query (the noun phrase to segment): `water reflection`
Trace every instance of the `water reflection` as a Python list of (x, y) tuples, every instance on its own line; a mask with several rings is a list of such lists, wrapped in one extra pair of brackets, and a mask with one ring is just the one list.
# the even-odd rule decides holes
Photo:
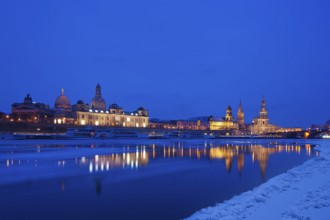
[(95, 155), (94, 158), (89, 158), (83, 157), (77, 162), (81, 165), (88, 165), (89, 173), (107, 171), (116, 168), (126, 169), (124, 168), (136, 169), (143, 166), (147, 166), (151, 160), (182, 158), (188, 158), (198, 160), (224, 160), (226, 169), (229, 173), (232, 169), (233, 163), (236, 163), (238, 172), (241, 173), (244, 167), (246, 156), (251, 157), (253, 163), (258, 162), (262, 177), (265, 177), (269, 158), (273, 154), (284, 153), (288, 154), (293, 153), (300, 155), (303, 148), (307, 155), (312, 156), (312, 148), (310, 144), (300, 145), (284, 145), (278, 144), (267, 146), (259, 144), (237, 145), (221, 144), (217, 145), (213, 143), (204, 145), (203, 147), (194, 146), (186, 147), (180, 142), (168, 145), (158, 146), (154, 144), (147, 146), (146, 145), (136, 146), (135, 152), (131, 152), (115, 153), (107, 155)]
[[(271, 143), (267, 145), (259, 144), (224, 144), (213, 142), (209, 142), (190, 144), (183, 142), (177, 142), (175, 143), (139, 145), (110, 146), (114, 149), (120, 149), (121, 153), (114, 153), (102, 155), (96, 155), (93, 157), (84, 156), (74, 158), (74, 164), (88, 168), (89, 173), (108, 171), (116, 168), (127, 169), (137, 169), (140, 167), (147, 166), (151, 160), (170, 159), (178, 159), (209, 160), (224, 160), (226, 171), (230, 172), (235, 164), (239, 173), (241, 173), (248, 158), (258, 163), (263, 178), (266, 174), (269, 157), (273, 154), (283, 153), (290, 154), (294, 153), (300, 156), (303, 152), (306, 156), (318, 155), (318, 151), (313, 152), (313, 147), (309, 144), (285, 144)], [(0, 166), (10, 167), (24, 165), (30, 165), (38, 168), (38, 160), (19, 160), (7, 159), (4, 161), (0, 161)], [(69, 162), (72, 166), (72, 158), (69, 159), (57, 160), (56, 164), (58, 168), (64, 168)], [(44, 146), (36, 145), (36, 152), (41, 153)], [(101, 147), (91, 143), (88, 148), (96, 148)], [(56, 145), (57, 147), (64, 148), (64, 145)], [(77, 145), (75, 148), (79, 148)]]

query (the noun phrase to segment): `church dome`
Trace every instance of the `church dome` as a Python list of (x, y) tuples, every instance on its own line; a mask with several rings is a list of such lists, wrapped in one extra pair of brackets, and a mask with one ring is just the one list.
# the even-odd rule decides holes
[(56, 98), (55, 105), (55, 109), (69, 109), (71, 108), (71, 104), (70, 101), (67, 96), (64, 95), (64, 91), (62, 88), (62, 94)]
[(110, 105), (109, 109), (118, 109), (116, 110), (121, 109), (116, 103), (112, 103), (114, 104)]
[(101, 92), (101, 88), (100, 84), (97, 84), (96, 89), (95, 96), (92, 100), (90, 106), (90, 108), (97, 110), (101, 110), (105, 111), (106, 109), (106, 103), (104, 99), (103, 100)]

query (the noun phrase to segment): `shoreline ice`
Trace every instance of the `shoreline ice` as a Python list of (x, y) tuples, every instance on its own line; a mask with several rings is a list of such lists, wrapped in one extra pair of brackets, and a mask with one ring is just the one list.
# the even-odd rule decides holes
[(319, 156), (307, 161), (303, 164), (293, 168), (284, 173), (272, 178), (265, 183), (249, 191), (245, 192), (230, 199), (214, 206), (205, 208), (198, 211), (186, 219), (190, 220), (197, 219), (201, 220), (204, 219), (223, 219), (227, 220), (232, 219), (265, 219), (269, 220), (274, 219), (330, 219), (330, 141), (309, 141), (310, 143), (320, 145), (315, 148), (321, 152)]

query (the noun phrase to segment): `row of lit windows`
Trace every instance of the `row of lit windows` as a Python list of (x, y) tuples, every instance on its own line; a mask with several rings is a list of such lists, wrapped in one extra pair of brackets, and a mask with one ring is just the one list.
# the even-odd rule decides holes
[[(89, 109), (89, 112), (94, 113), (103, 113), (110, 114), (110, 112), (108, 111), (104, 111), (102, 110), (98, 111), (100, 110), (95, 110)], [(135, 116), (133, 115), (137, 116), (140, 114), (137, 113), (131, 113), (126, 115), (128, 115)], [(113, 110), (111, 110), (111, 114), (115, 114), (116, 112)], [(127, 113), (124, 112), (120, 113), (125, 115)]]

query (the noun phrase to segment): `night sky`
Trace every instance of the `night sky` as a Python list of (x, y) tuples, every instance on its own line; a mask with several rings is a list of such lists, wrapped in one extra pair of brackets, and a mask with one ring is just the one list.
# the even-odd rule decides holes
[(271, 123), (283, 126), (299, 126), (306, 127), (313, 123), (323, 123), (330, 118), (330, 1), (279, 0), (269, 1), (227, 1), (159, 0), (139, 1), (135, 0), (115, 1), (32, 0), (28, 1), (2, 0), (0, 4), (0, 64), (1, 82), (0, 111), (10, 112), (12, 102), (21, 102), (28, 92), (34, 100), (52, 105), (63, 87), (72, 104), (81, 98), (89, 104), (95, 93), (95, 85), (101, 83), (103, 96), (108, 104), (116, 103), (129, 112), (140, 106), (149, 109), (151, 118), (174, 119), (213, 115), (217, 117), (224, 116), (227, 105), (231, 105), (236, 116), (238, 104), (241, 98), (247, 122), (251, 122), (252, 118), (258, 114), (262, 95), (266, 99)]

